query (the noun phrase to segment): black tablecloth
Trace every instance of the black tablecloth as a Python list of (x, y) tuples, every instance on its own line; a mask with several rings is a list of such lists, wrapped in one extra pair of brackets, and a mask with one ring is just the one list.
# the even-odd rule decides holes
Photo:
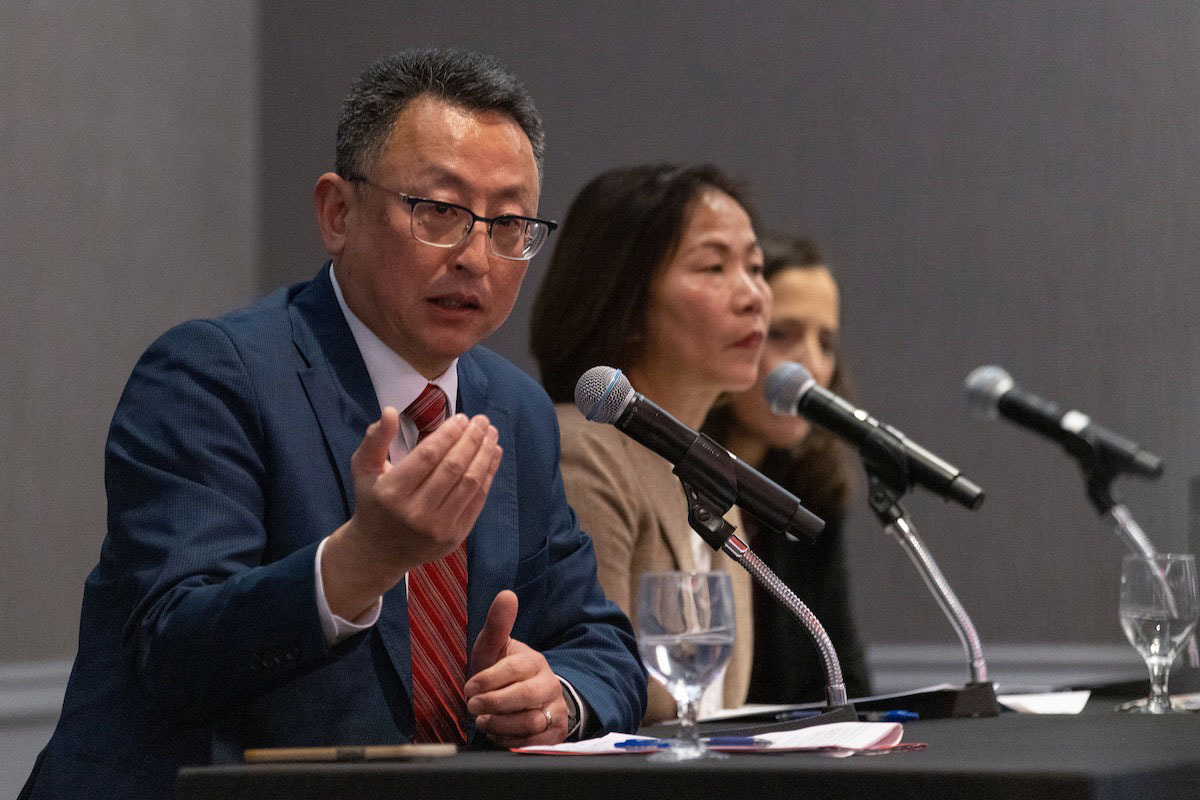
[(495, 752), (465, 752), (451, 758), (364, 764), (304, 764), (200, 767), (181, 770), (178, 796), (184, 800), (351, 798), (482, 798), (489, 800), (543, 797), (689, 799), (700, 797), (879, 798), (1064, 798), (1200, 798), (1200, 714), (1156, 716), (1107, 713), (1087, 713), (1073, 716), (1002, 715), (994, 718), (917, 721), (906, 725), (904, 740), (929, 743), (923, 751), (843, 758), (814, 754), (744, 754), (721, 761), (666, 765), (650, 764), (643, 755), (583, 756), (540, 756)]

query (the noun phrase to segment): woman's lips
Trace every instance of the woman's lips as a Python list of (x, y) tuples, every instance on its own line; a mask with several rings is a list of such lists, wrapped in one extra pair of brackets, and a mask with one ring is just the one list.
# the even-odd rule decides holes
[(736, 341), (733, 346), (737, 348), (752, 349), (757, 349), (763, 342), (765, 335), (761, 332), (756, 331)]

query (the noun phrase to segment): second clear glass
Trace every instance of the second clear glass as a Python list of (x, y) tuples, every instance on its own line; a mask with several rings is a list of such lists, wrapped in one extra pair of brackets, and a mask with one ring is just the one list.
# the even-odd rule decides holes
[(1143, 657), (1150, 672), (1151, 692), (1148, 700), (1117, 707), (1120, 711), (1160, 714), (1173, 712), (1168, 690), (1168, 679), (1171, 666), (1182, 645), (1188, 640), (1200, 617), (1195, 560), (1191, 554), (1159, 554), (1154, 556), (1128, 555), (1123, 559), (1120, 587), (1119, 613), (1121, 624), (1127, 638)]

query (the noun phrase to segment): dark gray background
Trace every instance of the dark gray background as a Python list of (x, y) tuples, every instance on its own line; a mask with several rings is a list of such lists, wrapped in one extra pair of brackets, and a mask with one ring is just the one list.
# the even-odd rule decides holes
[(74, 657), (83, 579), (96, 561), (105, 529), (102, 454), (108, 424), (126, 378), (139, 354), (165, 327), (189, 317), (212, 314), (253, 297), (257, 289), (260, 194), (257, 10), (252, 4), (137, 0), (16, 0), (0, 3), (0, 223), (3, 298), (0, 302), (0, 650), (0, 664)]
[[(323, 259), (310, 208), (314, 178), (330, 167), (338, 103), (356, 73), (375, 57), (411, 45), (447, 44), (493, 52), (522, 77), (539, 102), (550, 137), (542, 213), (560, 219), (576, 190), (603, 168), (652, 160), (714, 161), (747, 181), (768, 224), (816, 237), (843, 286), (844, 355), (861, 405), (955, 463), (989, 492), (977, 514), (919, 496), (908, 507), (987, 643), (1119, 643), (1115, 604), (1120, 547), (1087, 507), (1075, 469), (1060, 450), (1014, 428), (971, 420), (960, 395), (963, 377), (979, 363), (1003, 363), (1025, 386), (1075, 406), (1163, 455), (1169, 470), (1158, 484), (1124, 483), (1129, 505), (1161, 550), (1186, 546), (1186, 481), (1196, 470), (1200, 332), (1194, 324), (1200, 197), (1200, 6), (1189, 2), (643, 3), (244, 3), (25, 2), (0, 7), (0, 158), (7, 180), (0, 209), (5, 287), (0, 371), (4, 376), (0, 593), (0, 662), (71, 658), (83, 579), (96, 559), (105, 528), (101, 454), (107, 422), (136, 354), (171, 322), (232, 307), (269, 288), (314, 274)], [(953, 642), (952, 633), (902, 553), (864, 512), (860, 490), (849, 534), (858, 615), (869, 643)], [(544, 264), (534, 262), (516, 311), (491, 344), (528, 369), (527, 312)]]

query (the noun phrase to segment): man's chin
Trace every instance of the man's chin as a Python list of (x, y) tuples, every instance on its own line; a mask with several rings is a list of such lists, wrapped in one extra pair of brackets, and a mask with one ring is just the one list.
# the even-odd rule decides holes
[(445, 370), (453, 360), (457, 358), (480, 342), (484, 337), (464, 334), (460, 335), (441, 337), (436, 341), (430, 342), (426, 348), (426, 359), (428, 363), (441, 366), (441, 371)]

